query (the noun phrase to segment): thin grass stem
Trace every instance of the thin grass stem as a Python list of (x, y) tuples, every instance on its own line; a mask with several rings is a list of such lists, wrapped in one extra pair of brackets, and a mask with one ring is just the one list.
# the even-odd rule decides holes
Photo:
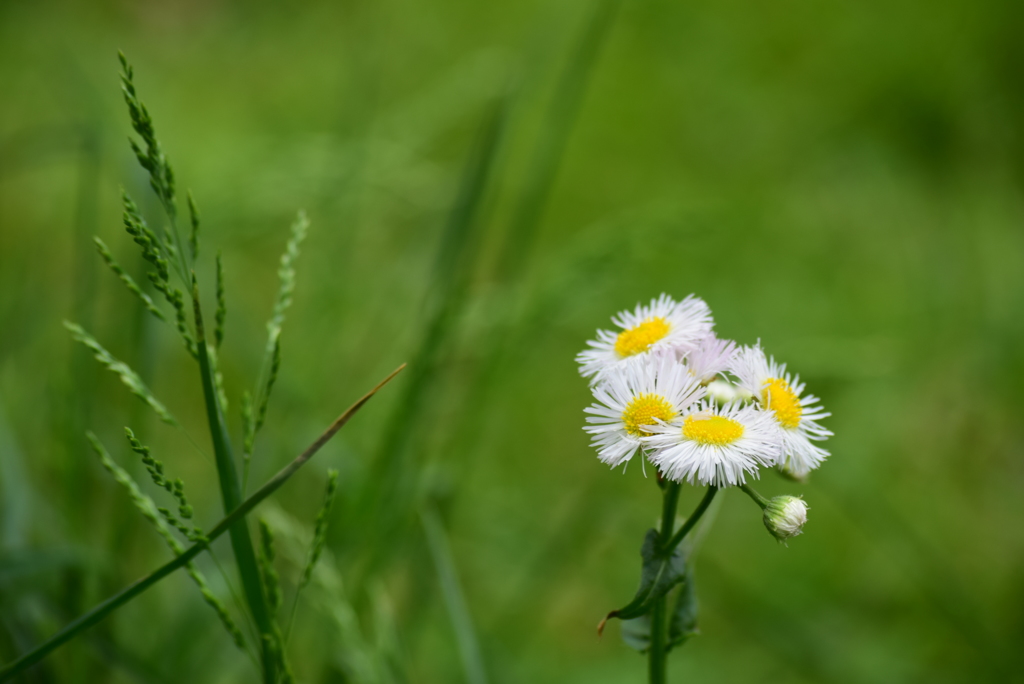
[[(207, 416), (214, 452), (225, 513), (237, 508), (242, 501), (242, 494), (232, 448), (216, 387), (215, 373), (206, 339), (199, 297), (198, 285), (193, 274), (192, 292), (194, 319), (201, 377)], [(245, 518), (238, 521), (229, 531), (231, 543), (242, 584), (243, 593), (261, 636), (261, 648), (264, 683), (277, 684), (279, 660), (266, 645), (275, 633), (274, 625), (251, 536)]]
[(487, 677), (477, 635), (461, 586), (446, 532), (435, 506), (428, 502), (421, 507), (419, 515), (425, 534), (427, 542), (438, 576), (445, 605), (454, 629), (467, 684), (487, 684)]

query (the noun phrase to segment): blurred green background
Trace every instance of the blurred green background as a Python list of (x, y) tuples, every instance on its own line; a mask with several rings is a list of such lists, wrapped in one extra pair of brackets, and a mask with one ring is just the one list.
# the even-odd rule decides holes
[[(306, 446), (342, 409), (403, 360), (413, 364), (260, 512), (278, 532), (287, 605), (329, 466), (342, 471), (324, 566), (301, 600), (289, 654), (301, 682), (465, 682), (457, 634), (439, 583), (437, 557), (456, 570), (488, 682), (643, 682), (646, 663), (619, 640), (617, 624), (597, 638), (597, 620), (633, 596), (640, 541), (659, 513), (659, 489), (636, 466), (623, 475), (598, 463), (581, 428), (589, 394), (572, 357), (613, 313), (662, 293), (702, 295), (712, 307), (720, 335), (764, 346), (799, 373), (832, 413), (832, 458), (803, 486), (765, 474), (761, 492), (804, 494), (812, 509), (805, 535), (782, 548), (763, 530), (756, 506), (736, 490), (720, 497), (696, 564), (702, 634), (670, 657), (672, 682), (1024, 682), (1018, 662), (1024, 625), (1024, 113), (1024, 5), (1009, 0), (938, 2), (894, 0), (855, 3), (628, 0), (620, 5), (585, 2), (44, 2), (0, 2), (0, 661), (8, 661), (170, 556), (98, 463), (81, 434), (91, 427), (137, 479), (146, 476), (120, 434), (128, 424), (187, 485), (203, 526), (222, 516), (196, 371), (172, 329), (145, 315), (95, 255), (90, 236), (98, 233), (138, 279), (145, 272), (120, 224), (119, 185), (123, 184), (157, 223), (157, 207), (125, 141), (130, 125), (118, 91), (116, 50), (126, 51), (182, 190), (192, 188), (204, 216), (201, 276), (211, 293), (213, 253), (223, 250), (229, 310), (222, 358), (236, 437), (240, 393), (256, 380), (288, 225), (302, 206), (312, 219), (283, 340), (284, 363), (254, 461), (250, 491)], [(258, 676), (180, 572), (44, 662), (25, 682), (243, 682)], [(63, 318), (77, 321), (141, 374), (199, 444), (162, 425), (61, 328)], [(230, 582), (207, 557), (200, 565), (234, 612), (230, 551), (223, 540), (214, 548)], [(451, 554), (427, 546), (419, 510), (441, 522)], [(681, 511), (694, 506), (700, 492), (685, 487)]]

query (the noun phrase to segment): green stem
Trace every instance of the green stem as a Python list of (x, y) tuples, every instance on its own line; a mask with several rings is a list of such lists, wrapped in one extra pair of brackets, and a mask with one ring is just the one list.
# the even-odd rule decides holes
[(667, 553), (671, 553), (693, 528), (707, 509), (718, 491), (718, 486), (711, 485), (708, 489), (705, 495), (694, 511), (684, 524), (675, 534), (671, 539), (665, 550)]
[[(242, 503), (242, 495), (231, 444), (217, 393), (214, 372), (206, 341), (199, 297), (198, 285), (193, 274), (192, 288), (193, 306), (202, 383), (209, 427), (213, 444), (224, 510), (225, 514), (237, 508)], [(272, 639), (274, 634), (274, 626), (264, 589), (251, 537), (246, 521), (243, 517), (230, 528), (229, 533), (246, 600), (262, 638), (261, 650), (264, 680), (267, 684), (276, 684), (278, 662), (273, 653), (265, 647), (268, 637)]]
[(738, 487), (755, 501), (762, 510), (766, 508), (769, 502), (770, 501), (754, 490), (753, 488), (746, 484), (743, 484)]
[[(661, 544), (660, 553), (667, 557), (671, 555), (679, 544), (693, 528), (707, 509), (719, 489), (715, 486), (710, 486), (698, 506), (678, 531), (673, 534), (673, 528), (681, 485), (670, 481), (666, 486), (664, 492), (662, 522), (658, 540)], [(666, 638), (667, 596), (662, 596), (654, 602), (651, 611), (651, 639), (649, 651), (649, 684), (664, 684), (666, 680), (667, 666), (667, 657)]]
[[(655, 601), (651, 611), (651, 643), (649, 651), (649, 677), (651, 684), (664, 684), (666, 675), (666, 660), (667, 656), (666, 641), (666, 596), (661, 596)], [(659, 543), (662, 547), (661, 552), (665, 554), (671, 555), (673, 546), (664, 542), (671, 539), (681, 486), (681, 484), (669, 481), (665, 487), (663, 497), (663, 507), (661, 528), (659, 534)]]
[(668, 481), (664, 490), (662, 520), (659, 540), (663, 541), (671, 538), (675, 520), (676, 513), (681, 487), (679, 483)]
[(280, 487), (331, 439), (334, 435), (368, 400), (405, 367), (404, 363), (349, 408), (301, 454), (222, 520), (206, 535), (207, 540), (193, 545), (180, 555), (99, 605), (64, 628), (45, 642), (0, 670), (0, 684), (9, 680), (41, 660), (50, 653), (85, 630), (101, 621), (111, 613), (192, 560), (239, 521), (248, 513)]

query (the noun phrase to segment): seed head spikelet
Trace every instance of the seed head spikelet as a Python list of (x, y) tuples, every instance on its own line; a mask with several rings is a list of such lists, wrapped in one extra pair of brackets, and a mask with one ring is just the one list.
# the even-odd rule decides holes
[(118, 277), (128, 290), (140, 300), (145, 308), (153, 315), (162, 321), (166, 321), (165, 315), (156, 306), (152, 299), (145, 293), (141, 289), (135, 281), (114, 258), (106, 244), (98, 237), (94, 237), (94, 242), (100, 255), (104, 262)]
[[(264, 519), (259, 519), (260, 538), (259, 559), (261, 573), (269, 607), (272, 617), (279, 610), (282, 598), (279, 576), (274, 566), (276, 554), (272, 529)], [(274, 616), (272, 632), (262, 634), (265, 651), (275, 660), (278, 672), (278, 683), (285, 684), (294, 681), (286, 656), (284, 648), (285, 641), (278, 620)]]
[(176, 427), (180, 425), (167, 409), (152, 393), (146, 386), (138, 375), (126, 364), (113, 357), (97, 340), (76, 324), (64, 320), (64, 325), (72, 334), (73, 339), (80, 342), (92, 351), (96, 360), (113, 373), (117, 374), (130, 391), (150, 406), (165, 423)]
[(253, 412), (253, 402), (251, 392), (245, 391), (242, 396), (241, 403), (241, 416), (243, 428), (243, 458), (247, 462), (252, 452), (255, 435), (255, 420)]
[[(142, 445), (130, 428), (126, 427), (125, 433), (131, 449), (140, 456), (142, 461), (155, 485), (162, 488), (173, 496), (178, 506), (178, 514), (184, 519), (191, 519), (193, 515), (193, 508), (188, 502), (184, 489), (184, 483), (181, 479), (171, 480), (166, 477), (163, 463), (157, 460), (151, 455), (149, 447)], [(177, 519), (168, 508), (158, 508), (159, 512), (166, 518), (168, 523), (172, 525), (188, 539), (193, 542), (205, 539), (202, 530), (197, 527), (190, 527)]]
[(224, 274), (222, 256), (219, 250), (216, 257), (216, 287), (217, 307), (215, 315), (215, 346), (219, 349), (222, 343), (224, 336), (224, 328), (226, 317), (226, 304), (224, 282)]
[(198, 352), (195, 340), (188, 325), (187, 310), (184, 299), (184, 295), (180, 289), (169, 286), (166, 280), (160, 279), (156, 273), (150, 272), (149, 277), (155, 288), (163, 294), (165, 299), (171, 304), (175, 311), (175, 319), (176, 327), (186, 349), (194, 359), (198, 359)]
[(123, 220), (126, 230), (141, 247), (144, 259), (155, 267), (157, 271), (151, 271), (147, 275), (154, 287), (174, 309), (176, 327), (190, 355), (197, 359), (197, 352), (194, 338), (188, 326), (184, 296), (181, 290), (170, 284), (169, 262), (177, 263), (178, 257), (173, 244), (166, 240), (161, 241), (148, 226), (140, 213), (136, 204), (122, 188)]
[(167, 212), (172, 219), (176, 216), (174, 173), (164, 154), (156, 137), (152, 119), (147, 109), (138, 96), (133, 80), (134, 72), (123, 53), (119, 52), (119, 58), (122, 68), (121, 78), (123, 95), (128, 109), (132, 127), (142, 140), (145, 146), (144, 151), (134, 139), (128, 139), (141, 166), (149, 172), (151, 185), (163, 204)]
[(123, 222), (126, 231), (142, 249), (144, 259), (152, 264), (157, 270), (157, 277), (165, 283), (169, 280), (168, 262), (166, 258), (166, 248), (149, 227), (141, 215), (136, 204), (122, 187)]
[(263, 393), (256, 418), (255, 431), (259, 431), (265, 422), (266, 415), (269, 396), (276, 382), (280, 367), (281, 359), (281, 348), (280, 337), (276, 337), (273, 349), (269, 373), (267, 379), (265, 392)]
[(198, 258), (199, 248), (198, 236), (200, 224), (200, 215), (191, 191), (188, 191), (187, 196), (190, 218), (190, 227), (189, 246), (191, 255), (193, 262)]
[(291, 306), (295, 283), (295, 262), (299, 255), (301, 245), (307, 234), (309, 222), (305, 212), (300, 210), (290, 229), (290, 236), (279, 262), (278, 274), (280, 282), (271, 317), (266, 326), (268, 333), (259, 379), (250, 399), (250, 404), (247, 408), (243, 396), (243, 456), (246, 472), (253, 452), (255, 439), (264, 422), (269, 398), (275, 382), (281, 361), (280, 338), (286, 311)]
[(273, 533), (267, 522), (262, 517), (259, 521), (260, 539), (260, 560), (264, 583), (268, 598), (269, 607), (272, 613), (276, 612), (280, 606), (281, 600), (281, 594), (279, 576), (274, 566), (276, 556)]
[(325, 546), (330, 512), (337, 489), (338, 471), (331, 468), (328, 472), (328, 482), (322, 505), (317, 515), (313, 540), (299, 585), (301, 587), (307, 585), (311, 579), (313, 570)]
[[(105, 469), (127, 490), (133, 504), (154, 527), (175, 555), (182, 555), (184, 549), (161, 516), (159, 511), (152, 499), (143, 493), (136, 483), (126, 471), (115, 463), (98, 439), (93, 433), (87, 431), (86, 436)], [(223, 603), (210, 589), (204, 575), (190, 561), (185, 567), (187, 572), (199, 589), (204, 600), (217, 614), (223, 626), (239, 649), (244, 650), (246, 646), (243, 634)]]
[(220, 369), (219, 353), (216, 346), (212, 345), (208, 345), (208, 356), (214, 372), (214, 382), (218, 397), (223, 411), (227, 411), (229, 406), (226, 392), (224, 384), (224, 379)]

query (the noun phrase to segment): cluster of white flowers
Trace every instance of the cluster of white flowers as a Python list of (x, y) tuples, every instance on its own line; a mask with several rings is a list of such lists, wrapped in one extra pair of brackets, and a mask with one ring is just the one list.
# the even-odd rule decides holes
[(642, 305), (611, 318), (619, 331), (601, 330), (577, 358), (582, 376), (589, 378), (596, 402), (586, 409), (589, 435), (601, 461), (614, 467), (626, 463), (641, 450), (667, 480), (719, 486), (742, 485), (762, 467), (776, 467), (794, 478), (802, 479), (829, 455), (817, 443), (833, 434), (817, 422), (826, 416), (816, 397), (804, 394), (804, 385), (759, 347), (738, 347), (735, 342), (717, 338), (713, 332), (713, 320), (707, 303), (692, 295), (679, 302), (663, 294), (646, 306)]

